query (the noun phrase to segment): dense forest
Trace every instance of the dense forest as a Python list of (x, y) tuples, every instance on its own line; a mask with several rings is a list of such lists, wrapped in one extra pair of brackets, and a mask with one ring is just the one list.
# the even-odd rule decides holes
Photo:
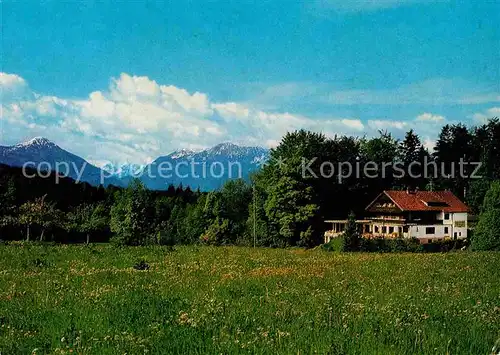
[[(189, 187), (171, 186), (165, 191), (149, 191), (138, 182), (133, 182), (128, 188), (96, 187), (64, 178), (57, 184), (53, 178), (25, 178), (19, 168), (0, 166), (0, 240), (36, 240), (62, 242), (111, 242), (123, 245), (161, 244), (166, 245), (200, 243), (219, 245), (233, 244), (277, 247), (294, 246), (310, 247), (321, 243), (326, 219), (345, 218), (350, 212), (357, 216), (363, 216), (365, 206), (384, 189), (448, 189), (467, 202), (474, 214), (481, 216), (478, 228), (480, 233), (486, 233), (499, 226), (500, 196), (487, 190), (497, 189), (500, 178), (500, 121), (492, 118), (486, 124), (475, 127), (467, 127), (461, 124), (443, 126), (432, 153), (424, 147), (419, 136), (411, 129), (401, 141), (382, 130), (376, 138), (340, 136), (329, 138), (322, 134), (302, 130), (286, 134), (278, 146), (272, 150), (268, 164), (252, 175), (250, 181), (230, 180), (220, 190), (209, 192), (192, 191)], [(375, 177), (354, 171), (350, 175), (347, 169), (365, 166), (369, 161), (385, 168)], [(475, 164), (458, 163), (482, 162), (477, 174), (482, 178), (471, 177), (476, 168)], [(414, 174), (398, 174), (394, 162), (399, 163), (403, 170)], [(308, 162), (306, 175), (303, 162)], [(417, 166), (412, 166), (412, 162), (422, 162)], [(487, 211), (486, 202), (493, 210)], [(430, 168), (424, 171), (425, 162)]]

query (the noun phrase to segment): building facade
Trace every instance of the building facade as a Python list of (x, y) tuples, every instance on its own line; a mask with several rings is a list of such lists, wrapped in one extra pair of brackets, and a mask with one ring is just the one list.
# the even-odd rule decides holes
[[(467, 237), (467, 229), (468, 207), (450, 191), (404, 191), (388, 190), (382, 192), (377, 198), (366, 207), (367, 218), (356, 221), (359, 231), (364, 238), (416, 238), (422, 243), (431, 243), (438, 240), (455, 239), (463, 239)], [(324, 222), (331, 224), (332, 228), (326, 232), (324, 238), (326, 243), (333, 238), (340, 236), (346, 228), (348, 220), (329, 220)]]

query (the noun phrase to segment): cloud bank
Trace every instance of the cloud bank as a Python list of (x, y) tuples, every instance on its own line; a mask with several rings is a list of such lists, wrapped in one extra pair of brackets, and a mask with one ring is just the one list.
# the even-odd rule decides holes
[[(193, 92), (171, 85), (163, 85), (147, 77), (124, 74), (111, 79), (107, 89), (100, 91), (93, 91), (84, 99), (64, 98), (40, 94), (33, 91), (22, 77), (14, 74), (0, 73), (0, 144), (12, 144), (38, 136), (45, 136), (70, 151), (94, 163), (110, 161), (117, 163), (145, 163), (178, 149), (197, 149), (206, 148), (228, 140), (237, 144), (273, 147), (277, 145), (284, 134), (299, 129), (305, 129), (323, 133), (331, 137), (337, 135), (376, 136), (380, 130), (402, 137), (407, 130), (415, 129), (427, 147), (431, 147), (443, 124), (455, 122), (436, 112), (426, 112), (401, 120), (383, 118), (364, 121), (357, 117), (310, 116), (296, 113), (271, 111), (249, 103), (233, 102), (213, 102), (206, 93)], [(352, 91), (333, 94), (330, 99), (340, 104), (386, 102), (386, 93), (376, 93), (364, 91)], [(499, 115), (498, 106), (470, 116), (480, 124), (488, 118)], [(427, 102), (426, 98), (416, 93), (423, 93), (423, 87), (406, 89), (406, 94), (398, 97), (403, 101), (417, 98)]]
[(91, 92), (86, 99), (73, 99), (47, 96), (33, 92), (25, 80), (17, 75), (2, 73), (0, 77), (2, 121), (0, 139), (2, 143), (10, 136), (22, 140), (35, 136), (44, 136), (91, 161), (97, 162), (105, 160), (143, 162), (180, 148), (204, 148), (226, 141), (249, 145), (275, 145), (286, 132), (302, 128), (322, 132), (331, 136), (338, 134), (360, 134), (365, 127), (361, 120), (354, 118), (315, 118), (289, 113), (266, 112), (237, 102), (212, 102), (206, 93), (192, 92), (170, 85), (162, 85), (147, 77), (123, 74), (111, 80), (107, 90)]

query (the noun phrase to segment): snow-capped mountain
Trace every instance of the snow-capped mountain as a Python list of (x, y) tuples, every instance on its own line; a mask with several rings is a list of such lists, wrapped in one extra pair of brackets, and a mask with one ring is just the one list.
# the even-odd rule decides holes
[(143, 172), (145, 165), (135, 164), (131, 163), (127, 163), (115, 165), (111, 163), (108, 163), (102, 166), (102, 170), (106, 171), (110, 176), (119, 180), (122, 186), (127, 186), (131, 183), (133, 179), (141, 179), (143, 175)]
[(168, 155), (170, 158), (175, 159), (188, 158), (197, 153), (195, 152), (197, 151), (186, 149), (180, 149), (182, 150), (175, 151)]
[(217, 189), (229, 179), (239, 178), (248, 179), (250, 173), (260, 168), (268, 160), (269, 152), (266, 148), (238, 146), (232, 143), (221, 143), (209, 149), (196, 152), (185, 150), (177, 151), (165, 156), (160, 157), (144, 168), (145, 173), (141, 179), (148, 188), (158, 190), (167, 189), (169, 184), (189, 186), (193, 189), (199, 188), (205, 191)]
[(59, 168), (59, 173), (97, 186), (103, 181), (105, 185), (126, 186), (135, 178), (140, 179), (148, 188), (158, 190), (168, 189), (168, 184), (189, 186), (193, 189), (199, 188), (205, 191), (216, 189), (229, 179), (239, 178), (248, 179), (250, 173), (260, 168), (267, 160), (269, 156), (269, 150), (259, 147), (244, 147), (229, 143), (221, 143), (209, 149), (198, 151), (182, 149), (160, 157), (147, 166), (129, 163), (116, 165), (109, 163), (100, 168), (67, 151), (45, 138), (38, 137), (25, 142), (11, 146), (0, 146), (0, 163), (12, 166), (22, 167), (25, 163), (29, 163), (28, 167), (33, 168), (40, 166), (41, 170), (56, 170), (57, 164), (62, 167), (65, 162), (68, 169)]
[(104, 170), (114, 176), (121, 178), (130, 177), (141, 176), (142, 173), (145, 166), (143, 165), (131, 163), (127, 163), (116, 165), (108, 163), (101, 167)]
[(80, 157), (68, 152), (46, 138), (41, 137), (37, 137), (28, 141), (11, 146), (0, 146), (0, 163), (12, 166), (23, 167), (26, 163), (26, 167), (43, 171), (51, 170), (56, 171), (61, 175), (68, 176), (76, 180), (87, 182), (93, 185), (100, 185), (102, 175), (104, 178), (104, 185), (121, 185), (120, 180), (106, 174), (100, 169), (89, 163)]

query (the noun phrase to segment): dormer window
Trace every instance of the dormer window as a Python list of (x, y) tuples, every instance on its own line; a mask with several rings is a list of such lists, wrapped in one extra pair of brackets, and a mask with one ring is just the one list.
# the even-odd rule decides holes
[(445, 202), (443, 201), (433, 200), (426, 200), (428, 201), (421, 200), (426, 206), (431, 207), (446, 207), (450, 206)]

